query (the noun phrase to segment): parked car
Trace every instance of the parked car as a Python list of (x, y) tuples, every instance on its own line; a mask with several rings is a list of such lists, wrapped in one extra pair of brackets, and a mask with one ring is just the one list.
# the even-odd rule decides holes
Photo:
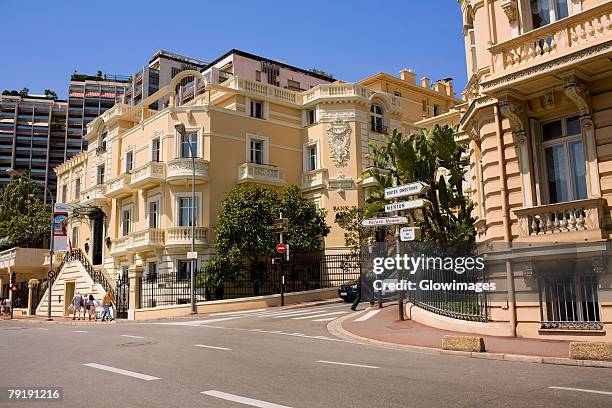
[(340, 286), (338, 290), (338, 296), (346, 302), (351, 304), (355, 300), (358, 281), (354, 280), (346, 283)]

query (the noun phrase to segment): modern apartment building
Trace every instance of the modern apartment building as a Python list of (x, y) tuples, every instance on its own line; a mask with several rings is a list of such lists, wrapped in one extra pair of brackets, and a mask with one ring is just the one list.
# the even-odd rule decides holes
[(73, 150), (66, 140), (66, 122), (68, 106), (68, 102), (43, 96), (29, 95), (25, 97), (21, 96), (1, 95), (0, 100), (0, 185), (8, 184), (11, 177), (5, 173), (7, 169), (12, 168), (22, 172), (30, 172), (32, 178), (43, 183), (54, 192), (56, 179), (53, 169), (78, 152), (79, 149)]
[(113, 106), (116, 101), (121, 101), (128, 85), (129, 77), (117, 75), (104, 75), (100, 72), (97, 76), (74, 73), (71, 77), (68, 93), (68, 112), (66, 132), (67, 154), (66, 160), (87, 147), (83, 136), (86, 132), (87, 124)]
[[(432, 86), (425, 80), (417, 84), (415, 75), (404, 69), (400, 78), (381, 74), (363, 81), (373, 87), (355, 83), (329, 83), (329, 79), (287, 65), (278, 72), (276, 84), (269, 84), (267, 77), (256, 77), (262, 61), (247, 72), (253, 79), (239, 77), (235, 58), (229, 77), (221, 83), (204, 79), (222, 61), (212, 64), (208, 71), (187, 70), (176, 75), (169, 84), (137, 105), (118, 104), (87, 126), (88, 149), (55, 169), (60, 180), (57, 191), (66, 191), (75, 212), (82, 214), (69, 225), (73, 247), (82, 249), (94, 267), (101, 268), (113, 278), (121, 277), (129, 267), (146, 271), (175, 272), (181, 276), (189, 264), (187, 256), (192, 237), (189, 214), (192, 209), (196, 212), (195, 243), (201, 261), (213, 255), (214, 234), (212, 230), (218, 209), (227, 192), (239, 185), (253, 183), (279, 187), (296, 184), (321, 208), (327, 209), (327, 224), (333, 227), (325, 242), (326, 252), (344, 249), (344, 234), (334, 223), (336, 209), (361, 204), (374, 180), (359, 178), (369, 164), (369, 142), (382, 139), (393, 128), (406, 132), (422, 128), (423, 100), (427, 100), (427, 108), (436, 106), (443, 121), (459, 120), (459, 112), (451, 108), (457, 104), (450, 81)], [(195, 170), (196, 200), (191, 200), (192, 162), (189, 151), (189, 140), (196, 146)], [(149, 108), (162, 98), (168, 105), (158, 110)], [(299, 90), (288, 89), (290, 81), (300, 82)]]
[[(498, 291), (489, 297), (489, 323), (465, 323), (462, 329), (484, 333), (558, 339), (612, 339), (612, 304), (610, 248), (612, 225), (610, 206), (612, 202), (612, 29), (612, 2), (600, 0), (458, 0), (462, 11), (469, 81), (464, 93), (468, 104), (459, 124), (470, 146), (472, 187), (474, 191), (479, 241), (505, 247), (499, 263), (488, 278), (498, 286)], [(450, 326), (445, 327), (461, 327), (456, 321)]]

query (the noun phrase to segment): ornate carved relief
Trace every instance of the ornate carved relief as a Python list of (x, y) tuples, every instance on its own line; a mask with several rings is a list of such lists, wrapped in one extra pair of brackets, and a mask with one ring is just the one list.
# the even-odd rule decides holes
[(596, 256), (592, 257), (592, 263), (593, 271), (597, 274), (601, 274), (605, 272), (607, 265), (606, 257), (602, 256)]
[(590, 116), (590, 93), (587, 87), (577, 79), (573, 74), (569, 76), (564, 78), (564, 91), (567, 96), (571, 101), (575, 103), (579, 110), (580, 117)]
[(348, 122), (341, 119), (335, 119), (330, 123), (327, 131), (329, 135), (330, 156), (336, 167), (346, 167), (350, 156), (349, 148), (350, 146), (350, 135), (352, 130)]
[(509, 119), (513, 132), (516, 134), (522, 133), (524, 137), (525, 132), (524, 127), (523, 120), (525, 116), (524, 108), (520, 102), (511, 96), (505, 95), (499, 99), (499, 106), (501, 114), (505, 117)]
[(505, 0), (501, 5), (501, 6), (507, 17), (509, 22), (512, 24), (515, 23), (518, 17), (518, 13), (517, 2), (516, 0)]

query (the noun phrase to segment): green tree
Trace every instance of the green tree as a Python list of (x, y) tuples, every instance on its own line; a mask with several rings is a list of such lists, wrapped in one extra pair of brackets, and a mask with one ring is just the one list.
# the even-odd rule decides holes
[(421, 134), (405, 137), (395, 130), (382, 145), (371, 145), (373, 152), (370, 156), (373, 160), (376, 166), (366, 172), (365, 176), (372, 176), (378, 182), (378, 186), (367, 198), (368, 207), (365, 215), (369, 216), (382, 210), (386, 202), (384, 198), (384, 188), (387, 187), (421, 181), (429, 185), (431, 189), (423, 196), (432, 203), (423, 210), (407, 210), (406, 215), (422, 230), (423, 241), (452, 243), (473, 241), (475, 236), (474, 220), (471, 214), (474, 204), (464, 195), (463, 186), (469, 161), (465, 156), (466, 147), (456, 141), (454, 129), (448, 126), (441, 127), (436, 125), (430, 130), (423, 130)]
[(12, 181), (0, 190), (0, 237), (9, 239), (10, 246), (31, 247), (40, 247), (49, 236), (50, 220), (50, 206), (44, 204), (40, 198), (41, 194), (41, 189), (37, 183), (25, 175)]
[(22, 97), (27, 97), (29, 93), (29, 89), (24, 87), (25, 88), (23, 88), (19, 91), (19, 95)]
[(322, 249), (323, 245), (322, 237), (327, 236), (331, 229), (325, 224), (325, 217), (326, 213), (322, 210), (317, 209), (315, 204), (310, 200), (305, 197), (297, 186), (293, 185), (279, 192), (279, 204), (278, 213), (282, 212), (283, 218), (289, 219), (289, 226), (288, 231), (285, 236), (285, 242), (289, 244), (290, 248), (301, 251), (314, 251)]
[(44, 91), (44, 95), (48, 97), (50, 97), (54, 99), (57, 99), (57, 95), (55, 91), (49, 89), (45, 89)]
[(343, 229), (345, 230), (344, 235), (345, 245), (350, 249), (352, 254), (359, 254), (361, 245), (364, 244), (371, 235), (371, 228), (363, 227), (360, 222), (365, 218), (366, 209), (359, 207), (352, 207), (345, 211), (341, 211), (336, 214), (335, 223)]
[(334, 74), (327, 72), (316, 68), (312, 68), (311, 67), (310, 72), (321, 75), (329, 77), (329, 78), (334, 79)]

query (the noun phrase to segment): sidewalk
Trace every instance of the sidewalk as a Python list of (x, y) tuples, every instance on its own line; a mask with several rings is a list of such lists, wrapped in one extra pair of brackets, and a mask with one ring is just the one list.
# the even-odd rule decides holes
[[(341, 328), (351, 334), (359, 337), (397, 345), (424, 347), (440, 349), (442, 345), (442, 340), (445, 335), (470, 335), (465, 333), (436, 329), (410, 320), (398, 321), (398, 310), (396, 304), (388, 304), (377, 314), (365, 321), (357, 321), (353, 318), (344, 319), (340, 324)], [(483, 336), (487, 353), (511, 354), (546, 357), (568, 358), (569, 352), (569, 341), (544, 340), (528, 339), (508, 337)]]

